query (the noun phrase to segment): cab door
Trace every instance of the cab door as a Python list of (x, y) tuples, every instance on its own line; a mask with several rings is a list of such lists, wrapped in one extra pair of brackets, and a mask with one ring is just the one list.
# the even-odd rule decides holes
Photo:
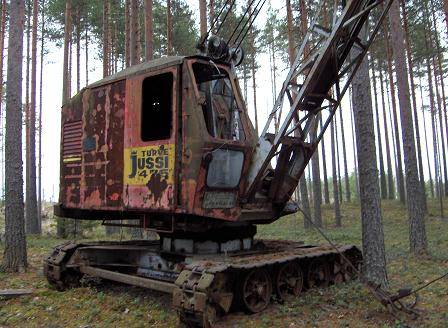
[(138, 76), (128, 80), (126, 88), (128, 96), (126, 100), (125, 124), (123, 192), (125, 207), (129, 209), (159, 211), (170, 211), (174, 209), (176, 202), (176, 143), (177, 133), (178, 91), (178, 67), (175, 66)]

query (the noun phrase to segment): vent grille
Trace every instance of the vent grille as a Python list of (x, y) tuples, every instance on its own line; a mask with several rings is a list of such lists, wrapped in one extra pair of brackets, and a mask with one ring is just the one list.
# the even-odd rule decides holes
[(72, 122), (64, 123), (63, 130), (63, 139), (62, 141), (64, 162), (72, 160), (74, 161), (81, 160), (82, 148), (82, 121), (76, 121)]

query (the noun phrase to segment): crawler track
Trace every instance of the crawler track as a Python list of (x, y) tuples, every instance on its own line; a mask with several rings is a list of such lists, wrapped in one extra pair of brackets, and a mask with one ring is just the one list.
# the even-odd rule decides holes
[[(283, 241), (258, 241), (252, 250), (230, 254), (200, 255), (185, 256), (185, 261), (179, 266), (183, 268), (175, 272), (171, 287), (166, 291), (172, 293), (174, 306), (182, 322), (189, 326), (199, 326), (208, 327), (231, 311), (245, 311), (249, 313), (261, 312), (274, 300), (286, 301), (299, 296), (304, 289), (325, 287), (331, 284), (340, 283), (353, 278), (353, 268), (343, 258), (349, 259), (355, 266), (359, 266), (362, 260), (361, 252), (354, 246), (337, 246), (337, 252), (332, 246), (312, 246), (297, 242)], [(106, 246), (112, 253), (114, 248), (131, 246), (137, 249), (147, 248), (154, 252), (159, 251), (155, 243), (139, 243), (137, 247), (132, 242), (120, 243), (65, 244), (56, 247), (52, 253), (45, 261), (44, 267), (47, 278), (51, 285), (60, 290), (75, 286), (86, 271), (93, 275), (97, 272), (100, 277), (146, 287), (150, 288), (166, 282), (141, 277), (129, 271), (125, 274), (117, 268), (109, 269), (110, 274), (100, 276), (106, 272), (104, 269), (94, 271), (99, 265), (80, 256), (84, 247)], [(84, 269), (88, 266), (89, 270)]]

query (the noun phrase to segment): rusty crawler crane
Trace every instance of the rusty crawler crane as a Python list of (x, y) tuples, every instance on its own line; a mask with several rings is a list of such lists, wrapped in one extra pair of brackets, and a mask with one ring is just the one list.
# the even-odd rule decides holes
[[(208, 326), (232, 309), (242, 308), (251, 313), (263, 311), (274, 297), (284, 299), (289, 295), (298, 296), (302, 289), (342, 282), (354, 272), (346, 259), (358, 266), (362, 259), (361, 253), (355, 246), (312, 246), (298, 242), (254, 240), (257, 224), (268, 224), (298, 209), (290, 200), (299, 180), (350, 84), (393, 0), (349, 0), (345, 3), (335, 2), (330, 24), (322, 1), (286, 78), (261, 137), (256, 136), (248, 116), (235, 73), (235, 68), (242, 60), (241, 50), (216, 36), (202, 39), (201, 55), (186, 57), (165, 57), (131, 67), (87, 87), (62, 106), (62, 130), (60, 200), (54, 211), (58, 216), (79, 219), (107, 220), (108, 224), (125, 226), (121, 220), (139, 221), (138, 227), (158, 232), (158, 241), (103, 242), (83, 244), (69, 243), (57, 246), (45, 261), (44, 268), (48, 281), (60, 290), (77, 284), (84, 274), (170, 293), (181, 320), (189, 324)], [(367, 23), (373, 9), (377, 12), (375, 22)], [(367, 38), (359, 38), (364, 30)]]

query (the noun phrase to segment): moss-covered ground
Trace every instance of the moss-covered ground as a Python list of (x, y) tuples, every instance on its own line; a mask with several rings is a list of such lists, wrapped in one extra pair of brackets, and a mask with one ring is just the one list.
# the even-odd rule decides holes
[[(22, 274), (12, 274), (0, 273), (0, 289), (34, 288), (34, 295), (8, 300), (0, 300), (0, 327), (175, 327), (179, 324), (175, 313), (171, 308), (169, 296), (137, 288), (107, 283), (93, 287), (83, 287), (59, 293), (49, 287), (42, 273), (42, 260), (52, 247), (64, 241), (52, 237), (28, 237), (28, 249), (29, 267), (27, 272)], [(296, 300), (283, 305), (275, 303), (263, 313), (249, 316), (240, 313), (232, 314), (217, 325), (221, 327), (440, 327), (448, 327), (448, 278), (430, 286), (419, 294), (418, 308), (422, 314), (416, 321), (406, 317), (393, 318), (357, 281), (324, 289), (305, 292)], [(426, 219), (426, 224), (430, 256), (418, 259), (409, 255), (408, 227), (406, 209), (396, 202), (383, 202), (383, 215), (390, 289), (395, 290), (402, 287), (420, 285), (448, 271), (448, 219), (441, 219), (436, 202), (430, 204), (430, 212)], [(343, 204), (343, 228), (334, 228), (332, 207), (324, 206), (325, 231), (332, 240), (341, 244), (361, 244), (359, 204)], [(303, 221), (300, 216), (290, 216), (267, 226), (259, 227), (258, 238), (300, 240), (313, 244), (326, 242), (315, 230), (303, 231)], [(0, 243), (0, 259), (4, 250)], [(97, 232), (92, 238), (100, 237)]]

